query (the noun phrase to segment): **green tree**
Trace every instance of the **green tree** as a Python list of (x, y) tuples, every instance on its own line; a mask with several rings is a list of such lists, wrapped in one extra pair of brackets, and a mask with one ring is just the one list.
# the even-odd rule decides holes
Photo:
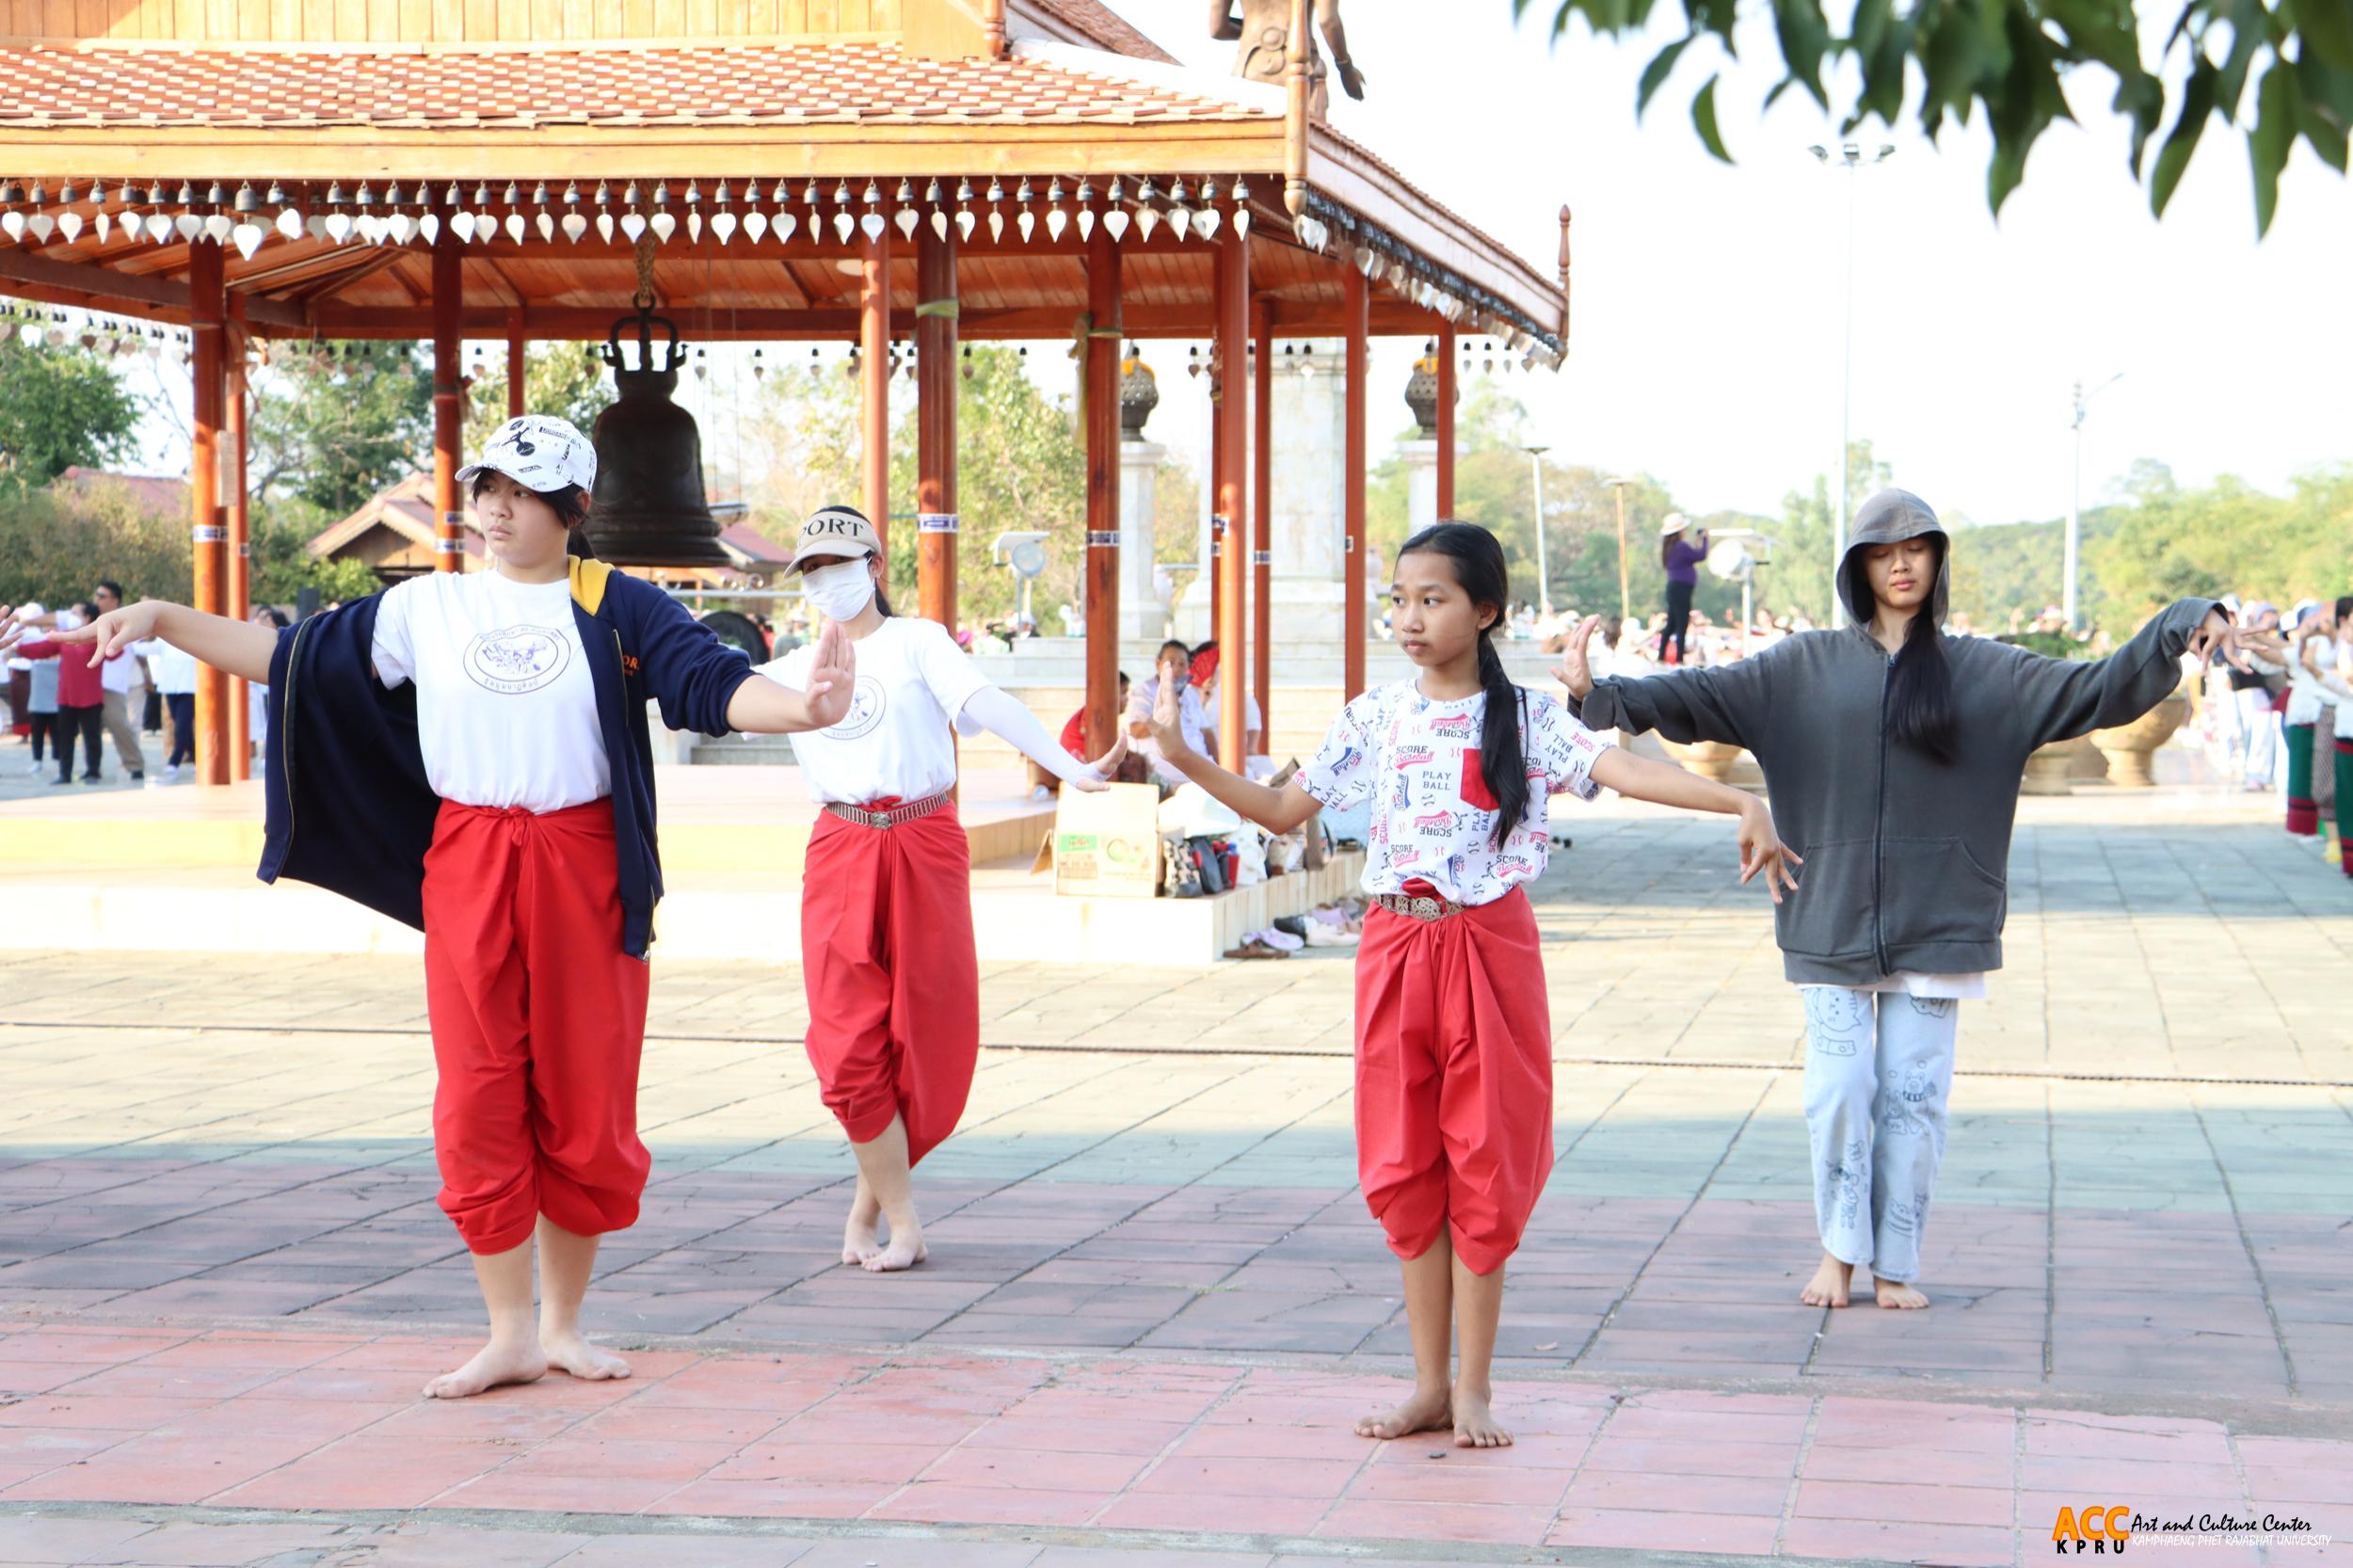
[(0, 325), (0, 482), (37, 488), (47, 485), (70, 465), (100, 466), (131, 452), (141, 407), (104, 360), (76, 344), (60, 346), (27, 341), (11, 322)]
[(2341, 463), (2299, 474), (2285, 496), (2271, 495), (2228, 474), (2198, 489), (2183, 489), (2160, 465), (2139, 464), (2125, 487), (2129, 504), (2116, 510), (2115, 522), (2086, 549), (2117, 615), (2135, 621), (2177, 598), (2230, 593), (2283, 603), (2306, 597), (2326, 599), (2353, 589), (2353, 464)]
[[(2298, 139), (2343, 175), (2353, 124), (2353, 8), (2343, 0), (2185, 0), (2153, 64), (2143, 59), (2140, 18), (2127, 0), (1861, 0), (1847, 12), (1841, 33), (1821, 0), (1772, 0), (1782, 73), (1766, 103), (1797, 87), (1829, 111), (1834, 85), (1846, 135), (1874, 121), (1892, 128), (1909, 110), (1932, 140), (1949, 117), (1964, 123), (1981, 107), (1993, 135), (1987, 195), (1995, 212), (2022, 180), (2032, 145), (2055, 120), (2072, 120), (2062, 86), (2067, 75), (2098, 74), (2113, 82), (2110, 104), (2130, 125), (2129, 170), (2146, 184), (2153, 210), (2161, 216), (2209, 122), (2217, 118), (2243, 134), (2252, 165), (2257, 232), (2267, 230), (2276, 210), (2278, 176)], [(1690, 45), (1707, 39), (1730, 57), (1739, 0), (1673, 0), (1684, 31), (1652, 58), (1637, 88), (1638, 116), (1664, 85)], [(1556, 40), (1579, 17), (1598, 35), (1641, 36), (1655, 24), (1657, 0), (1545, 0)], [(1694, 129), (1711, 154), (1731, 163), (1719, 130), (1712, 72), (1690, 101)], [(1513, 15), (1524, 17), (1538, 0), (1513, 0)], [(2152, 159), (2149, 146), (2170, 118), (2169, 128)]]
[(282, 515), (255, 517), (249, 542), (250, 600), (254, 605), (292, 605), (305, 587), (318, 590), (322, 602), (331, 603), (365, 597), (384, 586), (372, 568), (359, 561), (325, 559), (312, 554), (307, 547), (319, 529)]
[[(1032, 591), (1042, 630), (1059, 632), (1055, 606), (1078, 602), (1084, 560), (1085, 457), (1068, 399), (1047, 397), (1026, 375), (1020, 354), (1014, 348), (976, 344), (958, 387), (959, 616), (975, 622), (1008, 615), (1016, 598), (1012, 573), (989, 561), (990, 543), (1002, 531), (1032, 530), (1048, 532), (1048, 566)], [(767, 376), (760, 413), (746, 423), (745, 442), (761, 450), (765, 479), (745, 478), (757, 518), (771, 536), (789, 536), (802, 516), (828, 502), (856, 501), (861, 490), (859, 385), (836, 363), (812, 376), (789, 373)], [(915, 585), (918, 534), (914, 511), (917, 456), (915, 400), (910, 389), (893, 398), (891, 485), (893, 520), (888, 533), (890, 580), (910, 609)]]
[(431, 377), (415, 344), (404, 343), (329, 343), (280, 351), (252, 378), (253, 401), (248, 432), (248, 482), (256, 497), (296, 495), (331, 519), (344, 516), (416, 464), (430, 440)]
[(101, 574), (121, 582), (129, 598), (156, 597), (185, 600), (191, 590), (192, 563), (185, 512), (160, 512), (144, 504), (124, 487), (99, 485), (72, 491), (0, 487), (0, 602), (21, 603), (33, 599), (52, 608), (86, 598)]
[[(616, 396), (597, 345), (567, 343), (534, 343), (525, 349), (524, 401), (528, 412), (564, 418), (584, 432), (592, 432), (596, 418)], [(464, 428), (464, 451), (477, 453), (507, 418), (506, 360), (502, 353), (495, 363), (471, 379)]]

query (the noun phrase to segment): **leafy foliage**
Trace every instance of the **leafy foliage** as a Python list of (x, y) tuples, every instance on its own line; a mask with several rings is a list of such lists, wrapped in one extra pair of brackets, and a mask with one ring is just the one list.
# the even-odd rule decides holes
[(192, 566), (186, 511), (166, 511), (145, 504), (126, 487), (100, 484), (74, 490), (0, 488), (0, 603), (21, 603), (34, 599), (53, 609), (88, 597), (99, 576), (120, 580), (129, 598), (158, 597), (185, 600), (191, 590)]
[[(528, 412), (564, 418), (584, 433), (592, 433), (597, 416), (616, 398), (613, 384), (595, 344), (540, 342), (526, 346), (523, 399)], [(494, 363), (472, 378), (464, 424), (463, 451), (478, 453), (507, 417), (506, 363), (503, 351)]]
[[(1033, 607), (1044, 631), (1060, 631), (1055, 606), (1078, 602), (1084, 568), (1085, 455), (1068, 401), (1046, 396), (1027, 376), (1016, 349), (975, 344), (968, 363), (971, 377), (959, 381), (958, 506), (961, 519), (958, 585), (959, 617), (975, 622), (1007, 616), (1016, 600), (1012, 573), (989, 562), (989, 546), (1000, 532), (1045, 530), (1048, 566), (1032, 589)], [(765, 480), (745, 479), (760, 526), (773, 537), (789, 538), (803, 516), (828, 502), (859, 503), (859, 384), (836, 362), (814, 376), (784, 372), (766, 378), (763, 410), (746, 424), (745, 441), (765, 449)], [(891, 449), (892, 523), (888, 536), (891, 584), (910, 607), (916, 580), (917, 535), (914, 513), (918, 447), (913, 387), (903, 379), (894, 383)]]
[[(2353, 8), (2344, 0), (2185, 0), (2153, 65), (2142, 59), (2138, 17), (2130, 0), (1859, 0), (1842, 34), (1818, 0), (1770, 0), (1783, 72), (1766, 103), (1797, 87), (1829, 111), (1831, 80), (1855, 81), (1838, 106), (1848, 135), (1870, 120), (1892, 128), (1911, 106), (1922, 132), (1933, 139), (1949, 118), (1964, 124), (1981, 110), (1993, 137), (1987, 195), (1996, 212), (2022, 180), (2033, 144), (2055, 120), (2071, 120), (2062, 84), (2071, 72), (2096, 72), (2112, 82), (2111, 105), (2132, 127), (2128, 167), (2147, 186), (2153, 211), (2162, 215), (2209, 123), (2217, 118), (2242, 134), (2253, 167), (2256, 230), (2266, 232), (2276, 213), (2278, 177), (2298, 140), (2342, 175), (2347, 169), (2348, 132), (2353, 130)], [(1638, 114), (1662, 88), (1689, 45), (1708, 39), (1732, 56), (1738, 0), (1674, 0), (1686, 30), (1652, 58), (1638, 84)], [(1638, 36), (1650, 26), (1659, 0), (1551, 0), (1556, 39), (1580, 17), (1597, 35)], [(1730, 162), (1716, 125), (1713, 74), (1691, 100), (1695, 130), (1711, 154)], [(1514, 14), (1524, 17), (1538, 0), (1513, 0)]]
[(253, 402), (248, 432), (248, 482), (257, 497), (296, 495), (331, 520), (345, 515), (412, 467), (430, 440), (431, 372), (414, 343), (321, 343), (312, 349), (281, 350), (249, 379)]
[(139, 401), (124, 388), (107, 362), (78, 346), (30, 342), (15, 329), (0, 329), (0, 484), (39, 488), (72, 465), (101, 466), (130, 452), (140, 412)]

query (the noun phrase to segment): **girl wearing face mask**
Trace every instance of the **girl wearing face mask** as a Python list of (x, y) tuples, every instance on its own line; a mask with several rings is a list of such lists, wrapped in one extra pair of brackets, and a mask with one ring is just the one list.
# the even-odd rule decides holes
[(1807, 1306), (1846, 1307), (1855, 1268), (1868, 1269), (1881, 1308), (1925, 1308), (1929, 1301), (1917, 1288), (1926, 1222), (1945, 1140), (1959, 1002), (1986, 996), (1988, 973), (2001, 967), (2010, 837), (2025, 759), (2040, 746), (2137, 719), (2176, 688), (2184, 651), (2241, 663), (2239, 632), (2213, 600), (2185, 599), (2155, 617), (2109, 659), (2093, 664), (2052, 659), (1989, 639), (1945, 635), (1950, 541), (1933, 511), (1914, 494), (1890, 488), (1863, 505), (1834, 583), (1849, 624), (1794, 635), (1728, 665), (1641, 679), (1593, 679), (1585, 651), (1597, 621), (1590, 616), (1573, 635), (1559, 675), (1586, 725), (1632, 733), (1654, 729), (1675, 742), (1715, 741), (1749, 748), (1764, 771), (1776, 819), (1805, 862), (1804, 890), (1774, 910), (1786, 977), (1801, 990), (1808, 1037), (1803, 1087), (1822, 1258), (1800, 1298)]
[(1214, 750), (1210, 718), (1199, 688), (1191, 681), (1192, 652), (1184, 642), (1172, 639), (1162, 645), (1155, 659), (1155, 673), (1132, 692), (1128, 715), (1128, 734), (1137, 743), (1140, 754), (1151, 761), (1156, 778), (1168, 785), (1182, 783), (1183, 776), (1163, 758), (1160, 746), (1151, 733), (1149, 722), (1164, 687), (1176, 691), (1177, 722), (1189, 747), (1206, 754)]
[[(281, 631), (152, 600), (116, 610), (60, 640), (96, 644), (89, 664), (151, 636), (270, 691), (264, 877), (308, 880), (421, 929), (435, 1064), (434, 1148), (443, 1183), (439, 1200), (470, 1251), (491, 1325), (488, 1344), (460, 1368), (425, 1384), (427, 1398), (460, 1398), (561, 1370), (584, 1380), (627, 1377), (627, 1364), (585, 1339), (578, 1318), (602, 1234), (633, 1224), (650, 1163), (635, 1118), (654, 907), (661, 895), (647, 702), (657, 699), (670, 727), (701, 732), (803, 730), (841, 720), (855, 672), (846, 640), (834, 632), (812, 652), (803, 694), (752, 679), (751, 666), (658, 589), (589, 558), (584, 533), (597, 460), (589, 440), (564, 420), (533, 416), (508, 421), (457, 478), (470, 484), (488, 569), (424, 574)], [(0, 611), (0, 652), (14, 635)]]
[[(1126, 743), (1091, 766), (1064, 752), (1027, 708), (987, 681), (944, 627), (925, 618), (894, 616), (883, 596), (882, 543), (869, 520), (853, 508), (831, 505), (807, 520), (787, 570), (802, 572), (808, 600), (856, 650), (856, 685), (848, 714), (831, 727), (795, 739), (795, 759), (821, 816), (807, 850), (800, 926), (809, 1018), (805, 1042), (824, 1099), (852, 1144), (859, 1172), (844, 1235), (842, 1261), (878, 1272), (908, 1269), (927, 1257), (912, 1192), (911, 1169), (955, 1128), (968, 1095), (979, 1047), (978, 984), (969, 893), (969, 849), (950, 792), (957, 780), (954, 731), (990, 730), (1076, 790), (1101, 791)], [(822, 667), (815, 649), (802, 648), (760, 669), (773, 682), (797, 691)]]

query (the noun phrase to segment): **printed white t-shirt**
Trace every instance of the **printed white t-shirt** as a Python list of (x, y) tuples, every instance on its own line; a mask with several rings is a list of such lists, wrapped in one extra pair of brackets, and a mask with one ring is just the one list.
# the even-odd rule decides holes
[(1592, 764), (1613, 744), (1584, 727), (1553, 697), (1524, 691), (1523, 749), (1532, 794), (1522, 821), (1498, 849), (1494, 840), (1498, 813), (1480, 762), (1485, 693), (1444, 702), (1423, 696), (1412, 679), (1370, 690), (1349, 703), (1299, 778), (1304, 789), (1326, 806), (1343, 809), (1371, 800), (1367, 865), (1361, 886), (1369, 894), (1402, 894), (1408, 882), (1425, 882), (1440, 896), (1466, 904), (1484, 904), (1541, 874), (1548, 860), (1548, 795), (1566, 792), (1591, 801), (1601, 788), (1591, 778)]
[(426, 573), (394, 585), (380, 599), (372, 654), (378, 676), (389, 688), (408, 680), (416, 684), (421, 749), (429, 785), (442, 798), (472, 806), (549, 812), (602, 799), (611, 793), (611, 769), (598, 715), (592, 673), (583, 651), (568, 578), (546, 584), (522, 584), (491, 570)]
[[(908, 803), (945, 792), (956, 781), (955, 751), (950, 728), (970, 698), (988, 684), (973, 659), (961, 650), (944, 627), (927, 618), (893, 616), (854, 646), (856, 677), (851, 712), (838, 726), (792, 736), (792, 746), (810, 797), (814, 802), (859, 805), (892, 796)], [(792, 690), (806, 690), (816, 651), (812, 643), (760, 667), (760, 673)]]

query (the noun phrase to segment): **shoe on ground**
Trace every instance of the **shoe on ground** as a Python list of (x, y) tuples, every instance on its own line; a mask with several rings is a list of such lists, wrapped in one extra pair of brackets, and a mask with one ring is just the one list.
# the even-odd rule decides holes
[(128, 776), (130, 782), (136, 784), (145, 782), (146, 776), (143, 770), (134, 770)]

